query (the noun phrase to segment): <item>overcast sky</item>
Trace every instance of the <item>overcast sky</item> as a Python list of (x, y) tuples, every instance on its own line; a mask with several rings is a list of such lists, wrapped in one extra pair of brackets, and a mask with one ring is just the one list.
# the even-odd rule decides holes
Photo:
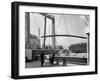
[[(87, 24), (85, 23), (89, 23), (85, 17), (86, 16), (78, 15), (73, 15), (69, 14), (71, 15), (65, 14), (67, 15), (62, 14), (64, 15), (58, 14), (54, 14), (55, 18), (55, 33), (58, 34), (73, 35), (86, 37), (86, 31), (85, 33), (86, 26)], [(39, 28), (40, 30), (40, 37), (43, 36), (44, 24), (44, 16), (38, 13), (30, 13), (30, 32), (31, 34), (39, 36)], [(76, 43), (85, 42), (88, 40), (79, 38), (67, 37), (56, 37), (56, 44), (59, 45), (63, 45), (64, 47), (65, 48), (66, 48), (70, 45)], [(46, 31), (46, 35), (51, 35), (52, 33), (51, 34), (52, 30), (51, 32), (52, 28), (52, 24), (51, 20), (47, 18)], [(49, 37), (50, 38), (46, 38), (46, 45), (51, 45), (52, 41), (51, 43), (51, 38)], [(42, 38), (41, 40), (41, 44), (43, 42)]]

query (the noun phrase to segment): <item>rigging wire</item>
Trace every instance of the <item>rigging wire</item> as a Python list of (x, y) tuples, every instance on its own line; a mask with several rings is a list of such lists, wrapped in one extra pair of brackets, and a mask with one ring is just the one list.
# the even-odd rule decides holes
[(68, 33), (69, 36), (68, 26), (67, 28), (66, 20), (63, 14), (63, 18), (65, 23), (66, 32)]
[[(70, 35), (67, 24), (65, 23), (67, 23), (64, 15), (63, 16), (63, 17), (65, 24), (66, 31), (68, 35)], [(67, 40), (70, 41), (69, 37)], [(72, 43), (74, 42), (72, 41), (71, 41)], [(70, 22), (69, 21), (69, 23), (70, 23)]]
[(38, 30), (39, 28), (39, 27), (37, 23), (37, 20), (34, 14), (33, 15), (36, 27), (37, 27)]
[(62, 16), (61, 14), (59, 22), (57, 26), (58, 27), (56, 33), (58, 32), (60, 25), (62, 17)]
[(87, 18), (84, 14), (84, 16), (80, 16), (83, 23), (84, 24), (86, 25), (84, 26), (88, 26), (88, 24), (86, 20), (87, 20)]

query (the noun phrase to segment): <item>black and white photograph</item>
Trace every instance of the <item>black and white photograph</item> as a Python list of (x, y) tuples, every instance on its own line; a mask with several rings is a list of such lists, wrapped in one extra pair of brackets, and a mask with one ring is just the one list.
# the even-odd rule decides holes
[(47, 67), (54, 67), (67, 66), (65, 67), (72, 66), (84, 66), (89, 65), (89, 34), (90, 34), (89, 30), (90, 26), (89, 27), (90, 21), (90, 17), (89, 15), (79, 14), (81, 15), (75, 14), (63, 14), (45, 13), (44, 13), (26, 12), (25, 13), (25, 68), (30, 68)]
[(53, 4), (43, 3), (20, 2), (13, 2), (12, 5), (12, 58), (11, 62), (12, 66), (12, 68), (11, 75), (12, 73), (12, 78), (16, 79), (33, 78), (51, 77), (62, 76), (82, 75), (89, 74), (97, 74), (97, 7), (92, 6), (70, 5)]

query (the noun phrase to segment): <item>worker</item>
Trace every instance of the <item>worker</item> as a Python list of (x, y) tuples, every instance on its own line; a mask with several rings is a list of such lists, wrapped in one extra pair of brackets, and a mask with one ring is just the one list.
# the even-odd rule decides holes
[(42, 52), (40, 56), (41, 58), (41, 67), (43, 67), (44, 59), (44, 53)]
[(53, 64), (54, 63), (55, 55), (53, 54), (51, 58), (51, 64)]

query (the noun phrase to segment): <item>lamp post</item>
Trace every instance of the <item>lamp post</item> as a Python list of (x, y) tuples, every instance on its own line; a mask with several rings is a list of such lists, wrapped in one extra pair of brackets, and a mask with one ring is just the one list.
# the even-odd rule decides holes
[(89, 53), (90, 43), (89, 45), (90, 41), (89, 43), (90, 35), (89, 29), (90, 25), (90, 16), (88, 15), (82, 15), (84, 16), (80, 16), (81, 20), (84, 22), (85, 26), (85, 31), (87, 38), (87, 47), (88, 45), (87, 50), (87, 54), (88, 52), (87, 58), (88, 56), (87, 61), (88, 61), (87, 63), (89, 66), (90, 63), (89, 62), (90, 58), (89, 60), (90, 56), (90, 51)]
[(89, 53), (90, 49), (90, 42), (89, 41), (90, 37), (89, 26), (86, 26), (85, 31), (85, 32), (87, 36), (87, 51), (88, 55), (87, 58), (88, 56), (87, 61), (88, 61), (87, 64), (89, 65), (90, 64), (89, 59), (90, 61), (90, 51)]

